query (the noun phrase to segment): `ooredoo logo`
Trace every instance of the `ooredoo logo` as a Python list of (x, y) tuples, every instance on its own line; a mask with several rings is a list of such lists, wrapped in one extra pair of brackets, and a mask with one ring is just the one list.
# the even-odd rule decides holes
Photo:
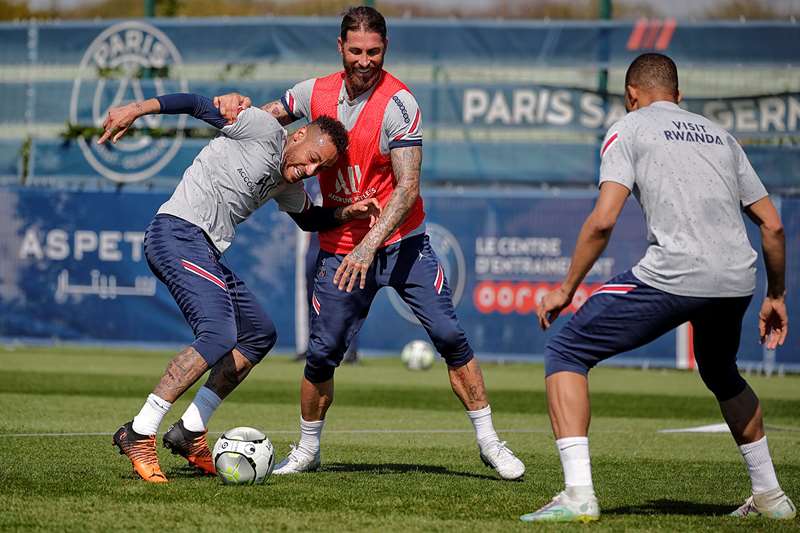
[[(70, 105), (70, 120), (72, 124), (101, 127), (109, 108), (171, 92), (188, 92), (188, 83), (181, 77), (180, 68), (182, 61), (179, 51), (166, 35), (152, 25), (139, 21), (125, 21), (109, 27), (94, 39), (83, 56), (73, 87)], [(175, 136), (156, 138), (148, 136), (126, 136), (115, 145), (96, 145), (97, 136), (89, 140), (78, 136), (77, 143), (88, 162), (97, 172), (112, 180), (120, 183), (141, 181), (155, 175), (174, 157), (182, 142), (186, 115), (148, 115), (139, 119), (136, 126), (175, 130)]]

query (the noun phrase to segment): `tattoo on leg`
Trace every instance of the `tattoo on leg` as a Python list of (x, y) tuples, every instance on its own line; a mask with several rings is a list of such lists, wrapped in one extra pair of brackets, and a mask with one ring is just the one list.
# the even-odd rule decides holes
[(173, 402), (199, 379), (208, 368), (207, 364), (200, 354), (192, 347), (187, 347), (173, 358), (168, 364), (164, 374), (159, 383), (152, 392), (167, 401)]
[(247, 376), (254, 365), (236, 349), (229, 353), (214, 365), (205, 386), (213, 391), (222, 399), (231, 393)]

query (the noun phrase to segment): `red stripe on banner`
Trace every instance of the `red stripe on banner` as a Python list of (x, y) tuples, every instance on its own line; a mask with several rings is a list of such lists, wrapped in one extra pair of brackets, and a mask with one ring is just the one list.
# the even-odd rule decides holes
[(673, 17), (665, 20), (664, 26), (655, 44), (655, 49), (659, 50), (663, 50), (667, 49), (671, 41), (674, 32), (676, 28), (676, 21)]
[(206, 279), (217, 285), (224, 290), (227, 290), (225, 283), (220, 279), (214, 275), (202, 268), (197, 265), (186, 260), (181, 260), (181, 263), (185, 269), (190, 271), (201, 277)]
[(438, 264), (437, 275), (434, 282), (434, 286), (436, 290), (437, 294), (440, 294), (443, 286), (444, 277), (444, 273), (441, 265)]
[(648, 29), (644, 39), (642, 43), (642, 48), (653, 48), (658, 37), (661, 29), (662, 23), (658, 20), (650, 21)]
[(691, 323), (688, 323), (688, 356), (687, 367), (690, 369), (694, 369), (696, 366), (693, 337), (693, 327)]
[(603, 147), (601, 151), (601, 158), (611, 145), (612, 143), (616, 141), (618, 137), (618, 133), (615, 132), (608, 140)]
[(635, 24), (627, 43), (627, 50), (635, 50), (639, 48), (642, 38), (647, 27), (647, 18), (641, 18)]
[(321, 307), (319, 302), (316, 296), (316, 294), (312, 294), (312, 305), (317, 315), (319, 315)]

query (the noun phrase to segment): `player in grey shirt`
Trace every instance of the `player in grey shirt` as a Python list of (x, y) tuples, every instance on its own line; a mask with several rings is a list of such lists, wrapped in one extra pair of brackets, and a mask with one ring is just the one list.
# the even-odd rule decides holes
[(98, 142), (117, 141), (139, 116), (151, 113), (188, 113), (220, 129), (220, 134), (209, 142), (188, 168), (171, 198), (164, 203), (145, 234), (144, 251), (150, 268), (167, 287), (196, 336), (194, 342), (174, 358), (137, 416), (114, 433), (114, 444), (130, 459), (136, 473), (146, 481), (159, 483), (168, 481), (160, 468), (155, 447), (155, 433), (173, 402), (210, 368), (210, 375), (181, 419), (164, 434), (164, 446), (187, 459), (191, 465), (208, 474), (216, 472), (206, 439), (208, 420), (221, 402), (267, 354), (277, 340), (274, 324), (244, 283), (220, 259), (233, 240), (235, 227), (271, 198), (306, 231), (329, 229), (351, 218), (377, 218), (380, 211), (376, 200), (369, 200), (334, 210), (311, 205), (301, 181), (334, 164), (347, 147), (347, 132), (339, 121), (324, 117), (288, 135), (272, 115), (255, 108), (242, 111), (235, 123), (229, 125), (207, 98), (189, 94), (174, 94), (111, 109), (104, 125), (105, 132)]
[(784, 343), (788, 322), (784, 300), (785, 245), (781, 219), (736, 139), (710, 121), (680, 108), (677, 69), (671, 59), (661, 54), (642, 54), (631, 64), (626, 75), (625, 100), (629, 114), (611, 127), (601, 147), (600, 192), (596, 205), (581, 229), (567, 276), (559, 289), (543, 297), (537, 315), (543, 330), (569, 305), (579, 284), (604, 250), (618, 216), (632, 191), (645, 213), (649, 244), (645, 257), (631, 270), (615, 277), (594, 293), (545, 348), (545, 374), (550, 417), (565, 477), (566, 489), (538, 511), (520, 517), (524, 521), (597, 521), (600, 509), (593, 488), (587, 435), (590, 421), (588, 372), (598, 362), (647, 343), (683, 323), (692, 323), (695, 358), (702, 379), (718, 400), (721, 410), (745, 461), (751, 478), (752, 494), (733, 516), (762, 515), (777, 519), (792, 519), (796, 508), (779, 486), (767, 444), (758, 398), (739, 373), (736, 363), (742, 320), (754, 291), (756, 255), (748, 241), (741, 213), (742, 207), (760, 227), (768, 284), (759, 319), (760, 335), (770, 350)]

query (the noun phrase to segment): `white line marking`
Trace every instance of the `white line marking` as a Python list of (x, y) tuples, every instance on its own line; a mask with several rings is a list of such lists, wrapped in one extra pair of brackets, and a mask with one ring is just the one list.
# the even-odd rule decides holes
[[(354, 430), (326, 430), (325, 434), (471, 434), (475, 431), (471, 429), (427, 429), (423, 430), (411, 429), (356, 429)], [(22, 438), (55, 437), (113, 436), (113, 432), (42, 432), (40, 433), (0, 433), (0, 438)], [(722, 432), (722, 424), (710, 426), (701, 426), (696, 428), (655, 430), (658, 433), (699, 432)], [(539, 429), (497, 429), (498, 434), (548, 434), (552, 431), (548, 427)], [(800, 432), (800, 428), (773, 426), (764, 426), (768, 431), (789, 432)], [(297, 429), (291, 430), (277, 430), (265, 431), (269, 435), (293, 435), (298, 433)], [(631, 430), (593, 429), (591, 433), (631, 433)], [(221, 435), (223, 431), (211, 431), (208, 435)], [(723, 428), (728, 431), (727, 426)]]
[[(357, 429), (355, 430), (326, 430), (325, 434), (471, 434), (475, 431), (471, 429), (430, 429), (424, 430), (406, 429)], [(68, 437), (101, 436), (113, 436), (114, 432), (66, 432), (60, 433), (54, 432), (44, 433), (12, 433), (4, 434), (0, 433), (0, 438)], [(500, 433), (549, 433), (550, 429), (543, 429), (506, 429), (496, 430)], [(267, 434), (272, 435), (296, 434), (299, 430), (295, 429), (293, 430), (277, 430), (265, 431)], [(223, 431), (210, 431), (209, 435), (221, 435)]]

